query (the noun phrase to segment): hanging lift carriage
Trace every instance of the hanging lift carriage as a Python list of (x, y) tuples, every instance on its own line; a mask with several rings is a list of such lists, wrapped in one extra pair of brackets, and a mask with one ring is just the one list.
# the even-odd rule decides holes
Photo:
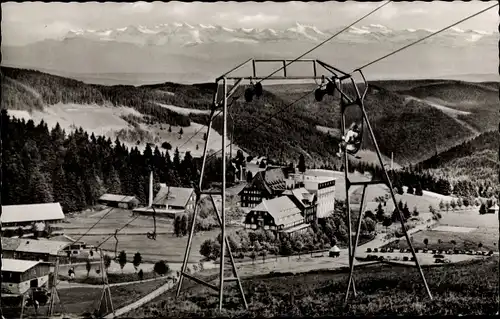
[[(349, 190), (351, 186), (364, 186), (360, 206), (360, 215), (358, 220), (354, 243), (352, 243), (353, 238), (349, 235), (349, 261), (350, 269), (348, 285), (345, 297), (346, 303), (352, 286), (354, 297), (356, 293), (353, 276), (354, 266), (354, 257), (358, 243), (365, 203), (366, 188), (370, 185), (383, 184), (388, 186), (395, 207), (400, 215), (402, 214), (398, 207), (392, 185), (384, 165), (378, 145), (364, 107), (364, 99), (368, 90), (368, 85), (363, 73), (360, 69), (349, 74), (320, 60), (312, 59), (284, 60), (279, 59), (269, 60), (250, 59), (216, 79), (216, 86), (203, 154), (202, 166), (200, 179), (196, 192), (196, 203), (180, 276), (178, 283), (176, 297), (180, 295), (183, 279), (187, 278), (213, 289), (219, 292), (219, 309), (222, 309), (224, 285), (226, 281), (234, 281), (238, 284), (244, 306), (248, 308), (244, 293), (225, 231), (226, 175), (222, 173), (222, 189), (218, 191), (202, 191), (205, 168), (207, 163), (207, 152), (210, 141), (210, 133), (216, 110), (222, 113), (223, 122), (222, 147), (222, 172), (226, 172), (227, 158), (227, 127), (228, 99), (234, 95), (244, 80), (250, 82), (244, 93), (245, 101), (249, 103), (263, 94), (262, 80), (314, 80), (318, 86), (314, 93), (316, 101), (322, 101), (326, 95), (333, 96), (336, 92), (340, 98), (341, 124), (341, 134), (345, 140), (340, 144), (341, 152), (337, 155), (343, 155), (344, 169), (346, 185), (346, 202), (348, 222), (348, 231), (351, 235), (351, 205), (349, 201)], [(209, 195), (221, 227), (221, 250), (219, 286), (206, 282), (185, 271), (190, 254), (196, 219), (199, 210), (201, 195)], [(360, 149), (365, 124), (373, 142), (383, 174), (382, 180), (357, 181), (353, 182), (349, 180), (348, 171), (348, 155), (355, 155)], [(263, 77), (258, 75), (256, 65), (262, 63), (282, 63), (282, 75), (274, 75)], [(287, 74), (287, 65), (292, 63), (306, 63), (311, 66), (310, 73), (304, 76), (291, 76)], [(357, 106), (362, 118), (346, 131), (346, 109)], [(417, 258), (413, 246), (402, 222), (404, 232), (428, 295), (432, 300), (432, 296)], [(232, 267), (233, 277), (225, 277), (224, 269), (226, 250)], [(234, 76), (235, 72), (250, 65), (252, 74), (245, 76)], [(214, 196), (221, 196), (221, 213), (215, 204)], [(361, 85), (357, 84), (353, 77), (357, 73), (361, 78)], [(228, 92), (229, 81), (235, 82)], [(319, 75), (319, 69), (327, 75)], [(364, 88), (361, 93), (359, 87)], [(404, 220), (401, 216), (400, 221)]]

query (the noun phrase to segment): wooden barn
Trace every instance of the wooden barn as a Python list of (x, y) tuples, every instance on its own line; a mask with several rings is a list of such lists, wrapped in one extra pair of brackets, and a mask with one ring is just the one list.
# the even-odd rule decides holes
[(114, 194), (104, 194), (98, 199), (98, 203), (104, 205), (112, 207), (114, 207), (126, 209), (133, 209), (137, 207), (139, 203), (139, 202), (134, 196), (130, 196)]
[(152, 215), (154, 212), (158, 216), (173, 218), (178, 214), (182, 214), (186, 212), (186, 210), (193, 210), (196, 202), (196, 195), (193, 188), (172, 187), (165, 184), (160, 184), (160, 189), (149, 207), (143, 207), (134, 209), (132, 212), (143, 215)]
[(1, 275), (2, 281), (1, 285), (2, 291), (12, 294), (23, 294), (31, 288), (41, 287), (47, 284), (49, 279), (50, 268), (49, 264), (37, 261), (31, 261), (14, 259), (2, 258), (2, 264)]
[(0, 215), (0, 219), (2, 226), (2, 230), (10, 229), (14, 230), (20, 227), (24, 228), (27, 227), (32, 227), (33, 224), (44, 224), (52, 225), (60, 223), (64, 220), (65, 216), (59, 203), (43, 203), (40, 204), (12, 205), (2, 206), (2, 214)]

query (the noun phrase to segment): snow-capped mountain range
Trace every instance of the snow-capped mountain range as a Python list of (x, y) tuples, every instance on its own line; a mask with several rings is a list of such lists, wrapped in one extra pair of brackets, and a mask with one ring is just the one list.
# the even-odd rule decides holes
[[(97, 41), (109, 41), (129, 43), (140, 45), (171, 45), (190, 46), (199, 44), (240, 42), (249, 44), (254, 43), (285, 41), (303, 41), (320, 42), (330, 37), (341, 30), (320, 30), (314, 26), (297, 23), (289, 27), (278, 30), (274, 29), (239, 28), (233, 29), (218, 25), (191, 25), (187, 23), (180, 23), (174, 22), (149, 27), (143, 26), (129, 26), (115, 29), (97, 30), (72, 30), (59, 40), (82, 38)], [(390, 42), (413, 41), (430, 34), (437, 30), (417, 29), (393, 30), (377, 23), (365, 26), (357, 27), (351, 27), (337, 36), (335, 41), (361, 42), (386, 41)], [(483, 40), (496, 40), (492, 33), (478, 30), (463, 30), (455, 27), (445, 31), (430, 39), (429, 42), (441, 42), (446, 39), (451, 44), (469, 44)]]
[[(106, 84), (155, 83), (167, 81), (187, 83), (211, 81), (233, 67), (250, 58), (283, 59), (293, 59), (341, 30), (321, 30), (316, 27), (298, 23), (279, 29), (258, 29), (232, 28), (216, 25), (192, 25), (185, 23), (170, 23), (153, 26), (133, 26), (103, 30), (74, 30), (57, 39), (48, 39), (22, 46), (2, 46), (2, 65), (45, 70), (67, 74), (78, 79), (82, 75), (92, 83), (98, 79), (106, 79)], [(445, 31), (397, 54), (372, 65), (367, 72), (372, 79), (393, 78), (434, 78), (459, 74), (498, 74), (498, 35), (481, 31), (454, 28)], [(346, 71), (353, 69), (431, 34), (437, 30), (415, 29), (395, 30), (376, 24), (349, 28), (324, 45), (316, 49), (307, 57), (327, 61)], [(289, 69), (289, 74), (309, 74), (309, 64), (297, 64)], [(278, 66), (259, 66), (259, 75), (272, 71)]]

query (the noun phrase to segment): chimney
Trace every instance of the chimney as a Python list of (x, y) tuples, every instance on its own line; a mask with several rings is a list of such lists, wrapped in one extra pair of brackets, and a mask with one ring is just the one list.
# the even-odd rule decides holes
[(150, 174), (149, 189), (149, 200), (148, 207), (152, 207), (153, 201), (153, 174), (152, 170)]

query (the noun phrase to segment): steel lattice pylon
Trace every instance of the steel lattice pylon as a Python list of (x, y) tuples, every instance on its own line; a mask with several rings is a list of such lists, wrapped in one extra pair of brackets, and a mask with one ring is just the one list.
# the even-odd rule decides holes
[[(354, 259), (361, 229), (361, 223), (363, 218), (366, 193), (366, 189), (370, 185), (384, 184), (389, 188), (390, 194), (401, 223), (402, 229), (415, 261), (428, 295), (431, 300), (432, 296), (415, 252), (413, 245), (408, 235), (402, 212), (399, 208), (395, 196), (393, 187), (382, 159), (381, 153), (374, 134), (364, 106), (364, 99), (368, 90), (368, 84), (362, 71), (358, 69), (352, 73), (359, 73), (363, 81), (363, 93), (361, 94), (357, 85), (351, 75), (350, 76), (339, 80), (339, 85), (336, 86), (337, 91), (341, 94), (340, 102), (341, 106), (341, 131), (344, 136), (346, 132), (346, 118), (345, 113), (348, 107), (357, 106), (360, 108), (362, 115), (362, 125), (366, 125), (368, 129), (370, 137), (376, 150), (378, 160), (383, 173), (382, 180), (375, 180), (356, 182), (350, 182), (348, 174), (348, 156), (347, 152), (343, 152), (344, 172), (346, 184), (346, 203), (348, 218), (349, 248), (349, 267), (350, 267), (348, 284), (345, 297), (345, 303), (347, 303), (352, 284), (353, 295), (356, 296), (356, 291), (353, 278), (354, 266)], [(349, 190), (351, 186), (363, 186), (363, 190), (361, 200), (358, 220), (354, 244), (352, 246), (351, 206), (349, 195)], [(350, 96), (343, 91), (343, 83), (348, 81), (354, 92), (354, 97)]]
[[(223, 306), (224, 281), (237, 281), (244, 306), (248, 308), (243, 289), (225, 231), (226, 185), (227, 143), (227, 128), (228, 100), (237, 90), (243, 80), (267, 80), (271, 81), (282, 80), (313, 80), (318, 84), (318, 80), (322, 80), (321, 87), (325, 80), (334, 85), (335, 89), (340, 95), (342, 119), (341, 128), (342, 135), (345, 135), (345, 111), (349, 106), (358, 105), (361, 110), (364, 122), (368, 127), (370, 136), (374, 143), (379, 161), (383, 171), (385, 180), (381, 181), (351, 182), (348, 177), (348, 155), (344, 151), (344, 168), (346, 183), (346, 202), (349, 225), (349, 263), (350, 267), (349, 280), (346, 293), (346, 302), (351, 286), (356, 295), (353, 276), (355, 249), (358, 243), (360, 229), (362, 217), (362, 208), (359, 218), (355, 241), (353, 246), (351, 233), (351, 212), (349, 200), (349, 187), (356, 185), (363, 186), (363, 194), (361, 202), (361, 209), (364, 205), (365, 192), (368, 185), (385, 184), (389, 187), (395, 206), (401, 216), (402, 214), (398, 207), (389, 177), (384, 167), (383, 161), (365, 110), (363, 101), (368, 88), (366, 80), (361, 70), (356, 71), (362, 76), (365, 86), (365, 91), (361, 95), (352, 76), (322, 61), (313, 59), (306, 59), (292, 60), (296, 63), (310, 63), (312, 74), (304, 76), (291, 76), (287, 74), (287, 63), (291, 61), (282, 59), (268, 60), (250, 59), (216, 79), (216, 90), (213, 101), (203, 153), (200, 179), (196, 189), (196, 201), (188, 239), (177, 289), (176, 298), (180, 295), (184, 277), (213, 289), (219, 292), (219, 311)], [(194, 276), (186, 271), (191, 249), (196, 219), (200, 206), (200, 202), (202, 195), (210, 196), (213, 206), (221, 227), (221, 242), (220, 275), (218, 287)], [(205, 169), (207, 163), (208, 147), (210, 139), (210, 133), (215, 116), (215, 112), (221, 108), (223, 121), (222, 148), (222, 186), (220, 191), (203, 191), (202, 188)], [(283, 75), (259, 76), (256, 69), (257, 63), (270, 63), (282, 63)], [(432, 298), (430, 291), (403, 222), (400, 217), (406, 238), (411, 249), (429, 297)], [(230, 259), (234, 277), (224, 278), (224, 269), (226, 249)], [(351, 98), (343, 91), (342, 86), (347, 80), (354, 86), (355, 98)], [(252, 74), (247, 76), (234, 76), (233, 73), (247, 65), (251, 66)], [(221, 196), (221, 213), (217, 208), (214, 198), (216, 195)], [(318, 66), (329, 75), (318, 75)], [(235, 81), (234, 84), (228, 92), (228, 81)]]

